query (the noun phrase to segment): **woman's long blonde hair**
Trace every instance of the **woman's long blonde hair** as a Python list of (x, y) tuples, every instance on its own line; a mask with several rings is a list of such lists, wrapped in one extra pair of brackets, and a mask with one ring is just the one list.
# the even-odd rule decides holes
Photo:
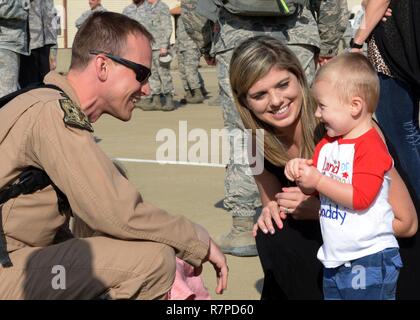
[[(278, 40), (269, 36), (255, 36), (243, 42), (234, 50), (230, 64), (230, 82), (236, 106), (246, 129), (251, 129), (253, 134), (254, 138), (259, 137), (256, 134), (256, 129), (264, 129), (264, 157), (276, 166), (284, 166), (289, 159), (283, 144), (279, 139), (279, 135), (276, 131), (276, 129), (260, 120), (248, 109), (246, 101), (246, 96), (251, 86), (263, 77), (274, 67), (283, 70), (287, 70), (296, 76), (302, 93), (302, 107), (300, 112), (300, 116), (303, 140), (299, 151), (300, 157), (311, 158), (316, 144), (321, 134), (319, 130), (318, 122), (314, 115), (316, 106), (310, 92), (304, 72), (297, 57), (283, 44)], [(257, 140), (257, 146), (260, 145)]]

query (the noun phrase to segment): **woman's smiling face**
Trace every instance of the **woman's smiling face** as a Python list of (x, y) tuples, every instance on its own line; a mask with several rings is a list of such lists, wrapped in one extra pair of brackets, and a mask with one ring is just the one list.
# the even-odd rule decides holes
[(245, 99), (247, 106), (256, 117), (265, 123), (279, 130), (290, 126), (299, 118), (303, 100), (302, 90), (296, 76), (288, 70), (273, 67), (268, 73), (252, 85), (248, 91)]

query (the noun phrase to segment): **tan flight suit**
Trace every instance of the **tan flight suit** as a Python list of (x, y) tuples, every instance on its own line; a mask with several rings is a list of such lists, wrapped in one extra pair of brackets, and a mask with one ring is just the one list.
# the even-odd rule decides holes
[[(52, 244), (58, 229), (67, 218), (59, 213), (56, 193), (51, 186), (31, 194), (18, 196), (0, 206), (0, 237), (5, 241), (13, 267), (0, 267), (0, 299), (90, 299), (99, 297), (148, 299), (161, 298), (169, 291), (174, 279), (175, 269), (175, 255), (195, 266), (199, 266), (208, 253), (209, 235), (204, 229), (181, 216), (173, 216), (143, 201), (141, 195), (118, 171), (110, 160), (95, 142), (92, 133), (88, 131), (90, 124), (78, 107), (79, 101), (66, 79), (52, 71), (45, 77), (45, 82), (57, 85), (65, 91), (67, 98), (57, 90), (46, 88), (35, 89), (21, 95), (0, 110), (0, 189), (15, 181), (20, 173), (28, 166), (44, 169), (54, 183), (68, 198), (72, 211), (92, 228), (110, 237), (95, 237), (83, 239), (73, 239), (57, 244)], [(65, 271), (65, 289), (61, 280), (58, 289), (56, 276), (61, 275), (53, 266), (62, 266)]]

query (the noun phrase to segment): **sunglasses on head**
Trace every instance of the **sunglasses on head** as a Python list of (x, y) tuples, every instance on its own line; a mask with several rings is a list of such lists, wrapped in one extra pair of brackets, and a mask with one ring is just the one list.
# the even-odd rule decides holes
[(138, 81), (142, 84), (144, 84), (147, 80), (151, 74), (151, 70), (145, 66), (112, 54), (97, 50), (90, 50), (89, 53), (95, 55), (103, 54), (103, 55), (119, 64), (123, 65), (132, 70), (135, 72), (137, 81)]

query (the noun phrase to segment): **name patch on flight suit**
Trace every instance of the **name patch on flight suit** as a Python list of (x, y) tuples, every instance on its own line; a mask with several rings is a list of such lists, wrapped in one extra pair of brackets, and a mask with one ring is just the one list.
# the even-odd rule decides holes
[(64, 112), (64, 116), (63, 120), (65, 124), (74, 127), (92, 132), (94, 131), (92, 126), (87, 117), (73, 101), (67, 98), (61, 99), (59, 101), (61, 108)]

